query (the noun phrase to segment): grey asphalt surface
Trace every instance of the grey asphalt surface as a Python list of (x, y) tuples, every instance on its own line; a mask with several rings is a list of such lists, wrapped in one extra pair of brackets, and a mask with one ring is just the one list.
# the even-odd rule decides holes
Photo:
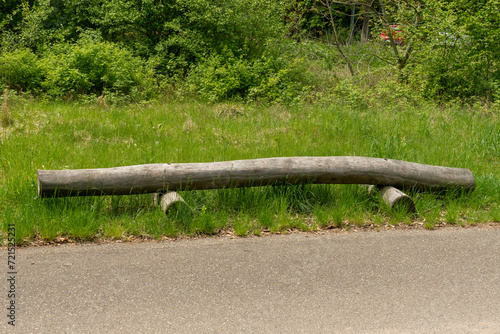
[(435, 231), (414, 230), (404, 231), (310, 234), (298, 234), (232, 239), (226, 237), (168, 242), (125, 243), (27, 248), (16, 249), (16, 328), (7, 324), (7, 282), (1, 285), (4, 304), (0, 333), (307, 333), (500, 333), (500, 229), (476, 228), (448, 228)]

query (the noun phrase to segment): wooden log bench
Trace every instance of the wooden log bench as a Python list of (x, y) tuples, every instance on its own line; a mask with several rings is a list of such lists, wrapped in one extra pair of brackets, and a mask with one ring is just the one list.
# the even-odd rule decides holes
[[(105, 195), (125, 195), (151, 193), (165, 193), (183, 190), (197, 190), (260, 186), (283, 184), (291, 185), (300, 184), (364, 184), (401, 189), (434, 190), (452, 189), (472, 191), (475, 187), (475, 181), (472, 172), (467, 169), (428, 165), (396, 160), (365, 157), (341, 156), (331, 157), (285, 157), (201, 163), (180, 163), (152, 164), (107, 168), (66, 170), (38, 170), (38, 197), (49, 197)], [(387, 198), (401, 196), (389, 188), (384, 193), (388, 192)], [(175, 194), (170, 196), (175, 201)]]

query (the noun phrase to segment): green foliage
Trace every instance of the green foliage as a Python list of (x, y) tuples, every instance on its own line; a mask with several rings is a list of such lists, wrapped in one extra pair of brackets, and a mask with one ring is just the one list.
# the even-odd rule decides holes
[[(276, 1), (260, 0), (114, 0), (14, 0), (0, 2), (0, 60), (2, 85), (19, 91), (46, 92), (49, 97), (106, 93), (137, 98), (153, 91), (180, 89), (176, 93), (193, 92), (210, 101), (229, 99), (260, 99), (287, 103), (310, 99), (312, 95), (328, 99), (332, 93), (337, 100), (358, 106), (369, 104), (370, 97), (383, 94), (393, 99), (411, 102), (424, 96), (429, 99), (498, 101), (500, 94), (499, 48), (496, 39), (500, 32), (500, 0), (491, 0), (472, 3), (468, 1), (429, 0), (424, 3), (404, 0), (365, 1), (307, 0)], [(355, 43), (350, 28), (351, 5), (356, 4), (355, 30), (359, 28), (362, 17), (370, 13), (373, 43)], [(397, 24), (402, 29), (403, 45), (384, 45), (377, 39), (380, 33), (387, 30), (389, 24)], [(341, 81), (349, 75), (359, 77), (349, 83)], [(384, 81), (389, 76), (391, 83)]]
[(262, 74), (253, 69), (252, 63), (247, 60), (232, 57), (228, 60), (221, 56), (215, 55), (205, 61), (194, 68), (187, 77), (188, 89), (195, 92), (210, 101), (215, 101), (235, 97), (243, 97), (248, 94), (250, 89), (258, 84), (259, 78)]
[(118, 0), (114, 1), (94, 0), (55, 1), (37, 0), (32, 6), (26, 5), (11, 8), (10, 11), (22, 15), (22, 19), (3, 19), (10, 24), (10, 29), (4, 33), (3, 44), (19, 45), (35, 49), (44, 44), (63, 41), (74, 42), (80, 39), (83, 32), (91, 30), (99, 32), (106, 41), (120, 43), (144, 58), (156, 57), (159, 71), (171, 74), (180, 70), (186, 72), (189, 64), (196, 62), (210, 54), (219, 53), (227, 49), (237, 56), (253, 57), (261, 54), (265, 43), (269, 38), (279, 36), (283, 27), (280, 8), (277, 3), (261, 0), (193, 0), (172, 0), (168, 1), (136, 0)]
[(28, 6), (31, 1), (13, 0), (7, 1), (0, 1), (0, 28), (5, 29), (11, 29), (15, 27), (22, 19), (22, 8)]
[(357, 107), (364, 108), (367, 106), (366, 97), (360, 87), (349, 80), (341, 80), (336, 86), (333, 90), (333, 93), (339, 103), (348, 105), (353, 107)]
[(43, 74), (36, 55), (28, 49), (21, 49), (10, 52), (5, 52), (0, 55), (0, 83), (4, 84), (8, 88), (20, 91), (30, 91), (39, 89), (43, 78)]
[(279, 19), (279, 9), (275, 4), (260, 0), (247, 1), (243, 0), (230, 1), (224, 0), (213, 1), (201, 0), (191, 1), (179, 0), (175, 2), (178, 9), (178, 15), (168, 19), (158, 32), (160, 38), (153, 42), (152, 52), (158, 60), (158, 70), (169, 75), (183, 73), (187, 73), (189, 64), (196, 64), (204, 61), (212, 55), (225, 57), (228, 53), (236, 58), (253, 59), (260, 57), (265, 49), (266, 43), (269, 39), (279, 36), (282, 25)]
[(187, 78), (188, 89), (199, 94), (204, 98), (210, 101), (218, 101), (226, 99), (241, 99), (246, 98), (282, 102), (291, 102), (295, 99), (300, 99), (312, 83), (312, 78), (308, 74), (305, 59), (291, 59), (265, 54), (260, 58), (253, 60), (249, 60), (232, 56), (213, 56), (197, 66), (190, 72)]
[(323, 15), (317, 10), (317, 0), (289, 0), (282, 2), (281, 6), (284, 12), (284, 19), (287, 30), (287, 35), (296, 39), (300, 40), (309, 36), (315, 36), (317, 37), (323, 35), (327, 29), (327, 23)]
[(136, 97), (145, 91), (151, 83), (152, 73), (147, 71), (143, 61), (139, 58), (135, 57), (128, 51), (108, 42), (104, 42), (88, 39), (90, 40), (82, 40), (75, 44), (58, 44), (49, 49), (42, 60), (42, 66), (46, 75), (41, 87), (50, 95), (57, 97), (69, 95), (114, 93)]
[[(30, 3), (22, 2), (8, 6), (8, 13), (2, 17), (2, 25), (8, 28), (1, 33), (1, 47), (5, 50), (29, 48), (39, 56), (43, 56), (42, 66), (46, 76), (42, 86), (50, 96), (100, 94), (105, 90), (122, 94), (131, 94), (134, 88), (141, 85), (141, 78), (138, 72), (146, 63), (164, 85), (182, 81), (191, 68), (213, 56), (217, 62), (226, 62), (219, 57), (229, 54), (243, 62), (231, 61), (226, 67), (237, 67), (229, 72), (241, 73), (242, 69), (261, 57), (268, 47), (268, 40), (283, 35), (282, 11), (278, 3), (261, 0), (194, 0), (174, 0), (163, 2), (148, 0), (119, 0), (115, 1), (89, 0), (61, 1), (35, 0)], [(245, 88), (225, 87), (215, 95), (233, 95), (233, 90), (245, 90)], [(103, 37), (96, 43), (87, 39), (89, 35)], [(141, 61), (131, 55), (142, 57)]]
[[(405, 62), (400, 74), (401, 83), (410, 83), (411, 87), (416, 88), (427, 98), (450, 99), (469, 99), (478, 97), (487, 100), (494, 100), (497, 94), (500, 80), (500, 72), (498, 68), (500, 57), (500, 50), (494, 41), (500, 32), (498, 24), (500, 17), (500, 1), (494, 0), (472, 3), (468, 1), (456, 1), (430, 0), (417, 7), (405, 1), (386, 1), (386, 9), (393, 23), (398, 23), (403, 32), (404, 46), (398, 47), (399, 53), (398, 65), (403, 55), (409, 50), (412, 54)], [(385, 48), (385, 54), (379, 54), (390, 60), (391, 48)]]
[(0, 33), (0, 49), (4, 51), (9, 51), (21, 48), (29, 48), (37, 53), (48, 43), (53, 43), (60, 42), (62, 38), (60, 31), (45, 24), (46, 19), (49, 14), (51, 9), (49, 0), (36, 0), (26, 1), (22, 0), (17, 8), (13, 11), (12, 15), (7, 15), (5, 19), (0, 24), (6, 26)]

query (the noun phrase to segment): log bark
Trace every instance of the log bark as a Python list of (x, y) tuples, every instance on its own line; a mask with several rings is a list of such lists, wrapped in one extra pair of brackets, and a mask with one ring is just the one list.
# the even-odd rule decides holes
[(373, 184), (381, 186), (393, 186), (399, 188), (409, 187), (419, 189), (446, 189), (450, 188), (472, 190), (476, 187), (474, 178), (470, 170), (466, 169), (427, 165), (397, 160), (363, 157), (338, 156), (334, 157), (289, 157), (202, 163), (153, 164), (109, 168), (70, 170), (38, 170), (38, 197), (104, 195), (123, 195), (188, 190), (214, 189), (232, 187), (244, 187), (280, 184), (298, 184), (305, 183), (328, 184)]

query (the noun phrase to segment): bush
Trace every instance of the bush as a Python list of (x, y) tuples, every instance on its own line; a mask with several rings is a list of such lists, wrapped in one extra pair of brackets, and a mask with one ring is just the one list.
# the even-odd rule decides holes
[(314, 80), (313, 76), (309, 74), (308, 68), (308, 64), (304, 58), (287, 59), (272, 57), (268, 58), (264, 57), (255, 63), (255, 66), (263, 75), (259, 85), (250, 89), (249, 97), (254, 98), (261, 98), (272, 101), (289, 103), (300, 100), (311, 90), (314, 85)]
[(253, 71), (251, 62), (247, 60), (232, 58), (228, 60), (221, 56), (216, 55), (211, 57), (204, 62), (195, 67), (189, 74), (187, 78), (188, 90), (199, 94), (204, 98), (210, 101), (216, 101), (228, 98), (244, 98), (248, 93), (249, 89), (257, 84), (259, 79), (259, 74)]
[(219, 54), (225, 49), (230, 49), (236, 56), (259, 57), (262, 53), (264, 43), (270, 38), (280, 35), (284, 28), (280, 3), (263, 0), (183, 0), (153, 1), (119, 0), (115, 1), (95, 0), (60, 1), (36, 0), (32, 6), (23, 7), (22, 16), (12, 21), (4, 33), (0, 33), (0, 44), (12, 44), (19, 43), (38, 50), (38, 46), (62, 42), (73, 42), (80, 39), (83, 31), (93, 30), (100, 32), (106, 41), (120, 44), (145, 59), (154, 57), (158, 72), (168, 75), (185, 75), (191, 65), (205, 59), (208, 55)]
[(211, 57), (206, 61), (198, 65), (187, 75), (187, 90), (200, 94), (203, 98), (213, 102), (228, 99), (258, 99), (288, 103), (302, 96), (313, 83), (307, 73), (305, 61), (299, 58), (291, 59), (265, 54), (261, 57), (254, 60), (217, 55)]
[(405, 69), (407, 76), (414, 87), (419, 87), (426, 98), (435, 98), (445, 100), (459, 99), (466, 100), (483, 99), (490, 100), (494, 99), (500, 77), (498, 66), (500, 59), (500, 49), (496, 40), (500, 30), (497, 23), (500, 19), (500, 1), (470, 2), (465, 0), (449, 1), (432, 0), (426, 2), (424, 14), (428, 19), (422, 21), (418, 28), (420, 33), (414, 45), (419, 44), (418, 51), (413, 54), (412, 65)]
[(19, 91), (33, 91), (39, 89), (43, 78), (43, 74), (39, 64), (37, 56), (28, 49), (15, 50), (15, 51), (2, 53), (0, 59), (0, 82), (8, 88)]
[(472, 43), (466, 44), (465, 44), (428, 46), (426, 52), (422, 52), (418, 63), (412, 65), (405, 69), (411, 85), (420, 88), (423, 96), (433, 99), (436, 98), (443, 100), (462, 99), (473, 99), (479, 97), (485, 98), (490, 100), (494, 98), (494, 95), (497, 88), (496, 83), (500, 78), (500, 72), (496, 69), (494, 55), (490, 53), (477, 52)]
[(112, 43), (84, 39), (75, 44), (60, 44), (53, 47), (46, 52), (42, 65), (45, 75), (42, 86), (49, 95), (57, 97), (69, 95), (94, 94), (101, 94), (107, 92), (133, 96), (145, 92), (152, 88), (153, 79), (152, 72), (146, 69), (143, 61), (139, 58), (135, 57), (128, 51)]

